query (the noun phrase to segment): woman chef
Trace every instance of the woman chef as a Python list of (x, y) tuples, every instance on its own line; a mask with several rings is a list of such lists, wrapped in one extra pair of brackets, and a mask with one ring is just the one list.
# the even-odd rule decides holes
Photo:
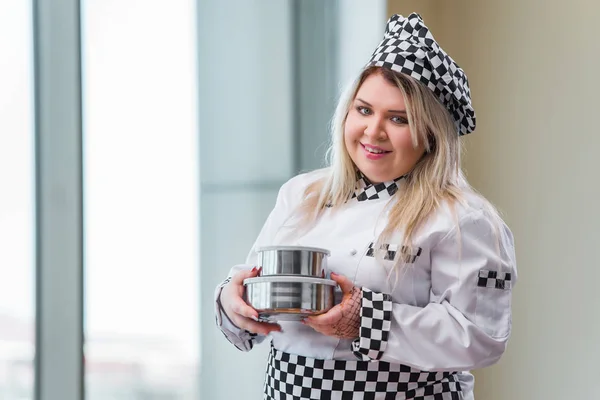
[(236, 347), (246, 352), (269, 336), (271, 344), (264, 389), (266, 399), (473, 399), (473, 376), (467, 371), (496, 363), (505, 351), (511, 328), (511, 294), (516, 278), (513, 237), (491, 204), (470, 187), (460, 169), (460, 137), (475, 130), (475, 118), (467, 79), (462, 69), (440, 48), (418, 13), (407, 16), (395, 15), (389, 19), (384, 37), (360, 75), (340, 99), (332, 125), (330, 167), (293, 177), (281, 187), (275, 206), (256, 240), (255, 247), (271, 245), (300, 245), (330, 249), (329, 268), (344, 294), (342, 302), (326, 313), (297, 322), (267, 323), (257, 321), (257, 312), (243, 301), (243, 280), (257, 275), (256, 256), (252, 250), (245, 264), (234, 266), (227, 280), (216, 289), (217, 326)]

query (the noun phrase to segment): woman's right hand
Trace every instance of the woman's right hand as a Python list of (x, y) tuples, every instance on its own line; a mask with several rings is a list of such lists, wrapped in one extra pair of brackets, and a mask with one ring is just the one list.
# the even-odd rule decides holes
[(252, 333), (267, 335), (273, 331), (281, 331), (281, 326), (273, 323), (258, 322), (258, 312), (247, 304), (243, 298), (245, 288), (242, 282), (248, 278), (256, 277), (259, 272), (255, 266), (252, 270), (247, 270), (241, 271), (233, 275), (229, 283), (224, 286), (221, 292), (220, 301), (224, 311), (233, 324)]

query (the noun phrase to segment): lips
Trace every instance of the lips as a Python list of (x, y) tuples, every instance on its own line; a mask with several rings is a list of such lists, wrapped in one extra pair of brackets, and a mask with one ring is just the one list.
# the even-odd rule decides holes
[(385, 158), (392, 151), (388, 151), (379, 147), (361, 143), (364, 153), (364, 157), (365, 155), (366, 159), (370, 160), (374, 162)]
[(367, 144), (360, 143), (364, 150), (371, 154), (384, 154), (392, 152), (390, 151), (386, 150), (378, 146), (371, 145)]

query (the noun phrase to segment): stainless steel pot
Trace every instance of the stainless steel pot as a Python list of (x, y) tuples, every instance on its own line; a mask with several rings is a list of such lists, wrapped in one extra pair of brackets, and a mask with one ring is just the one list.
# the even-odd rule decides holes
[(295, 276), (262, 276), (264, 277), (248, 278), (244, 280), (246, 302), (258, 312), (260, 320), (272, 322), (277, 321), (297, 321), (307, 316), (321, 314), (332, 308), (334, 304), (334, 290), (337, 284), (333, 280), (309, 277)]
[(298, 275), (325, 278), (329, 278), (329, 273), (327, 269), (327, 257), (331, 254), (328, 250), (320, 248), (297, 246), (270, 246), (257, 248), (258, 256), (258, 266), (262, 268), (259, 276), (282, 275)]

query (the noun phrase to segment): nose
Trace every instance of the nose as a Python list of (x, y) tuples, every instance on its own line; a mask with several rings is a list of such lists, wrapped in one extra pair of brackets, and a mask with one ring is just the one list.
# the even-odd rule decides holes
[(381, 117), (372, 116), (365, 127), (364, 132), (365, 135), (374, 141), (381, 141), (385, 140), (387, 136), (385, 132), (383, 120)]

